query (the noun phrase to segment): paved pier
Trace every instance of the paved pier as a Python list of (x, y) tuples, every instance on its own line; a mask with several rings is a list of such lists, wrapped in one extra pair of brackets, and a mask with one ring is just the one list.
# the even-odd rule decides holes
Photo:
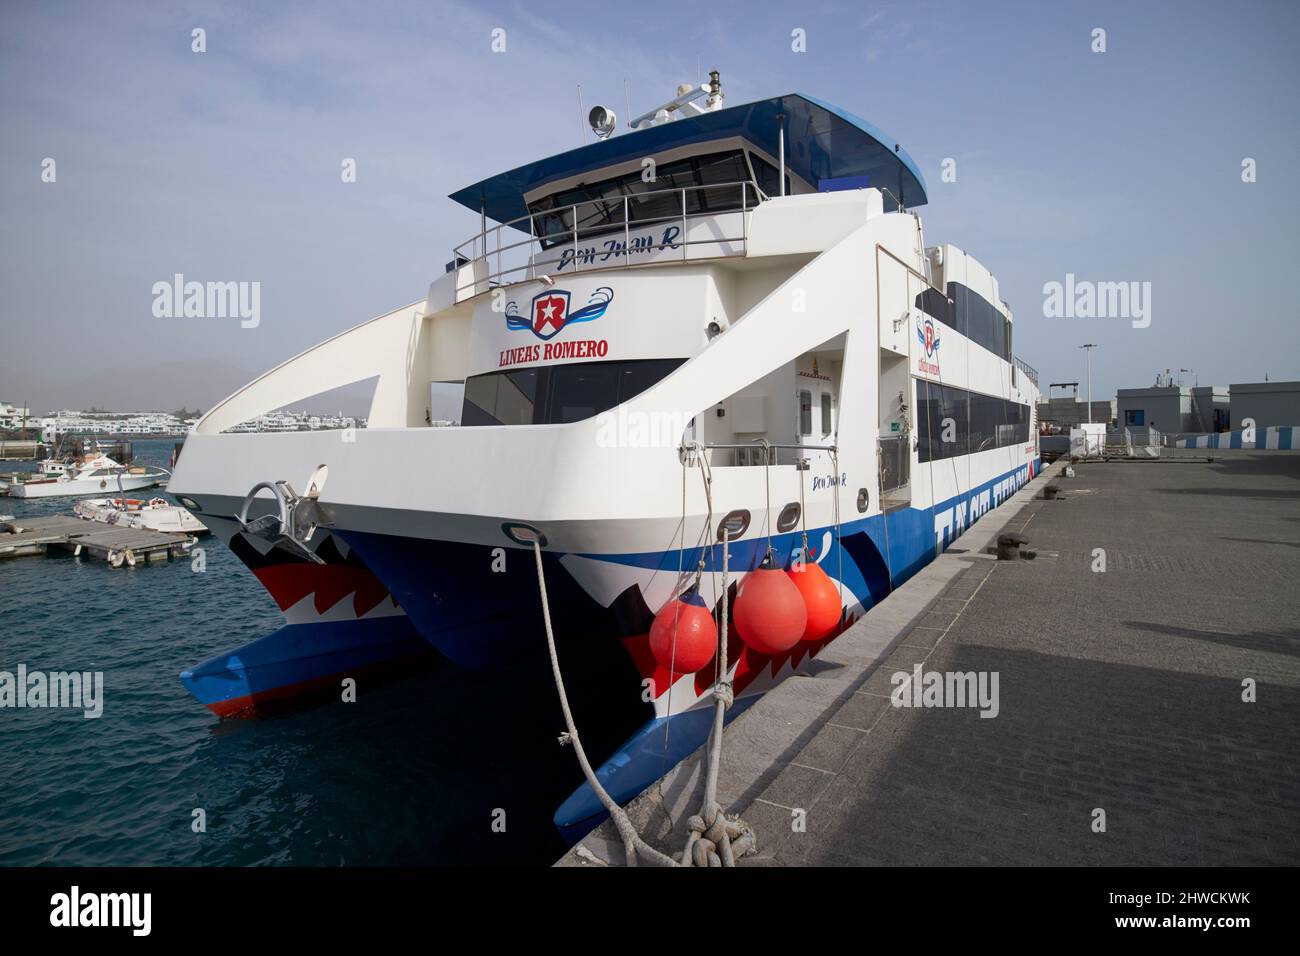
[[(756, 826), (761, 850), (746, 865), (1003, 864), (1300, 864), (1300, 455), (1276, 452), (1223, 452), (1213, 461), (1146, 461), (1079, 464), (1074, 478), (1059, 477), (1064, 462), (975, 525), (952, 548), (855, 626), (804, 671), (774, 690), (728, 728), (720, 785), (723, 802)], [(982, 719), (977, 708), (891, 707), (892, 675), (920, 663), (924, 671), (998, 674), (998, 716)], [(665, 849), (680, 849), (682, 815), (698, 809), (698, 754), (633, 804), (629, 811), (651, 840)], [(1000, 562), (984, 552), (1001, 528), (1025, 533), (1036, 559)], [(617, 859), (605, 826), (564, 862)], [(1041, 498), (1046, 480), (1063, 489), (1059, 501)], [(1255, 681), (1256, 703), (1242, 701), (1246, 678)], [(1105, 812), (1105, 832), (1094, 832), (1097, 808)]]
[[(1300, 456), (1274, 452), (1231, 456), (1208, 463), (1120, 462), (1078, 465), (1075, 479), (1059, 478), (1064, 500), (1030, 500), (1007, 526), (1023, 530), (1039, 557), (1031, 561), (1000, 562), (975, 555), (877, 668), (795, 753), (744, 811), (765, 837), (757, 864), (1297, 864), (1300, 854)], [(920, 661), (925, 671), (998, 672), (998, 717), (981, 719), (976, 710), (891, 707), (891, 675)], [(807, 809), (807, 832), (792, 832), (792, 806)], [(1242, 702), (1244, 678), (1256, 681), (1256, 703)], [(1094, 808), (1105, 810), (1105, 833), (1093, 832)]]

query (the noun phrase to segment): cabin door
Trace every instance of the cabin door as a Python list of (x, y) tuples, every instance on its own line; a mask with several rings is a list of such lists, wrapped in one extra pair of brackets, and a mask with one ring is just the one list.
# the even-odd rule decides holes
[(834, 443), (836, 423), (836, 404), (830, 384), (801, 379), (799, 383), (798, 396), (799, 419), (798, 423), (799, 443), (806, 446), (825, 446)]

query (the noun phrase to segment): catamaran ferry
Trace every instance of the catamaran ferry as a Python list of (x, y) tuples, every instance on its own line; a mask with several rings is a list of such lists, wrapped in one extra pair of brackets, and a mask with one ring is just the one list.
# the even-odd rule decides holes
[[(480, 215), (481, 229), (457, 249), (423, 297), (331, 338), (265, 374), (209, 411), (192, 429), (169, 488), (246, 562), (285, 612), (278, 632), (185, 671), (181, 680), (212, 711), (229, 716), (433, 646), (452, 666), (493, 667), (546, 647), (539, 587), (545, 588), (578, 725), (627, 721), (625, 743), (600, 757), (599, 780), (618, 802), (629, 800), (706, 739), (719, 679), (735, 694), (732, 717), (801, 666), (1037, 471), (1036, 373), (1012, 354), (1012, 316), (989, 269), (953, 244), (928, 244), (917, 209), (928, 200), (920, 169), (893, 138), (838, 107), (797, 92), (727, 108), (716, 72), (615, 134), (610, 110), (591, 111), (595, 142), (488, 177), (450, 196)], [(368, 428), (357, 432), (236, 433), (238, 424), (331, 388), (375, 378)], [(586, 784), (557, 809), (556, 823), (579, 831), (600, 818), (601, 806)], [(716, 674), (718, 635), (728, 601), (727, 674)]]

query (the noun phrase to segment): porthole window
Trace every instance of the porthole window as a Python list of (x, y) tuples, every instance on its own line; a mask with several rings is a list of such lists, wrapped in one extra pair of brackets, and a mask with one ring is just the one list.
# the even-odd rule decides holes
[(750, 524), (751, 516), (749, 510), (741, 509), (728, 513), (719, 523), (717, 531), (717, 540), (735, 540), (743, 536)]
[(791, 502), (784, 507), (779, 514), (777, 520), (776, 525), (778, 532), (783, 533), (787, 532), (794, 528), (798, 522), (801, 513), (799, 503)]

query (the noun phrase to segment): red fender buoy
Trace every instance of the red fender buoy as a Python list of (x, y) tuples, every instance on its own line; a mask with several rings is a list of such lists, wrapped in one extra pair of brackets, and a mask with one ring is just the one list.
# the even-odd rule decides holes
[(680, 597), (666, 603), (656, 615), (649, 633), (649, 647), (656, 661), (664, 668), (678, 674), (693, 673), (702, 669), (714, 658), (717, 646), (717, 630), (713, 618), (698, 591), (693, 588)]
[(787, 573), (802, 599), (807, 612), (807, 623), (801, 638), (805, 641), (817, 641), (829, 635), (840, 622), (842, 610), (840, 596), (836, 585), (817, 563), (795, 564)]
[(748, 573), (740, 583), (734, 604), (733, 617), (737, 633), (745, 644), (757, 652), (765, 654), (777, 654), (788, 650), (801, 640), (807, 625), (807, 610), (799, 590), (791, 581), (789, 576), (771, 563), (770, 554), (760, 567)]

